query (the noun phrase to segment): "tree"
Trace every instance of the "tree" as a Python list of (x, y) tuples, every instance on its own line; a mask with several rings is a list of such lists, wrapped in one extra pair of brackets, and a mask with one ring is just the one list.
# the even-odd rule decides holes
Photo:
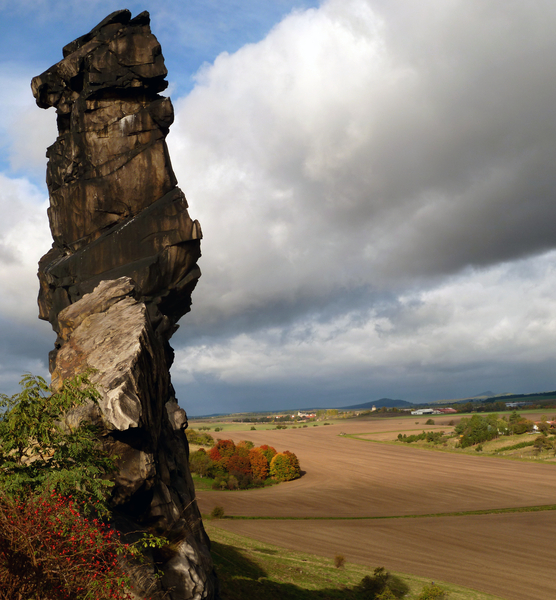
[(454, 429), (455, 433), (462, 436), (460, 442), (461, 447), (463, 448), (491, 440), (496, 438), (500, 435), (499, 430), (500, 426), (506, 427), (504, 421), (502, 426), (496, 414), (490, 414), (484, 417), (476, 414), (469, 418), (462, 418), (460, 422)]
[(21, 392), (10, 396), (0, 393), (0, 477), (0, 487), (8, 494), (21, 494), (29, 491), (54, 490), (63, 495), (72, 495), (74, 499), (88, 506), (105, 506), (107, 493), (113, 484), (107, 477), (114, 469), (114, 462), (100, 447), (98, 427), (82, 422), (72, 428), (67, 423), (67, 415), (71, 409), (89, 402), (97, 403), (99, 396), (87, 373), (65, 381), (59, 391), (53, 393), (44, 378), (28, 374), (21, 379)]
[(272, 459), (277, 453), (276, 449), (272, 447), (265, 444), (259, 447), (261, 451), (267, 459), (269, 463), (269, 465)]
[(268, 477), (269, 471), (269, 461), (261, 450), (260, 448), (254, 448), (249, 452), (249, 456), (253, 477), (264, 480)]
[(219, 439), (215, 445), (208, 452), (209, 456), (213, 461), (221, 463), (225, 466), (226, 460), (228, 458), (234, 454), (236, 449), (235, 444), (232, 440), (223, 440)]
[(270, 475), (278, 481), (289, 481), (300, 477), (301, 473), (298, 459), (294, 453), (285, 450), (284, 452), (275, 454), (270, 464)]
[(226, 466), (228, 471), (233, 474), (240, 473), (244, 475), (249, 475), (252, 473), (251, 464), (248, 456), (243, 456), (237, 453), (230, 456), (232, 457), (227, 458), (227, 462)]

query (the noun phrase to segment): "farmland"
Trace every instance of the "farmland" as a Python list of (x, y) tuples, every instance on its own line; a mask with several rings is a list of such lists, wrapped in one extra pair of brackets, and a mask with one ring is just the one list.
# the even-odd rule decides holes
[(269, 443), (278, 449), (296, 452), (305, 473), (301, 479), (265, 489), (227, 492), (199, 491), (198, 502), (202, 512), (208, 514), (216, 504), (224, 508), (226, 515), (245, 518), (220, 520), (217, 527), (267, 543), (330, 557), (340, 552), (349, 561), (454, 583), (513, 600), (534, 600), (556, 596), (556, 582), (551, 578), (553, 537), (550, 533), (556, 525), (556, 510), (530, 510), (556, 504), (556, 465), (519, 462), (479, 455), (435, 452), (400, 444), (372, 443), (372, 439), (394, 440), (398, 432), (420, 432), (424, 426), (409, 418), (360, 421), (340, 421), (328, 427), (323, 426), (283, 430), (223, 431), (217, 435), (239, 441), (246, 438), (257, 444)]

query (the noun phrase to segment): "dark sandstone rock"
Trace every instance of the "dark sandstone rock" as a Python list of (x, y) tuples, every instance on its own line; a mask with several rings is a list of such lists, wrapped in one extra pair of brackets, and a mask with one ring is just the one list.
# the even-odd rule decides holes
[(175, 540), (171, 556), (164, 556), (159, 593), (167, 593), (172, 600), (218, 599), (218, 588), (188, 466), (187, 416), (177, 403), (169, 373), (174, 356), (169, 341), (180, 317), (190, 310), (192, 292), (199, 277), (201, 226), (189, 217), (185, 196), (177, 186), (164, 139), (173, 120), (172, 102), (158, 94), (166, 88), (166, 70), (159, 43), (149, 29), (149, 15), (145, 12), (132, 19), (128, 10), (114, 12), (86, 35), (65, 46), (62, 60), (32, 81), (32, 89), (40, 108), (56, 107), (59, 136), (48, 150), (47, 182), (50, 195), (49, 221), (54, 241), (52, 248), (39, 262), (39, 317), (49, 321), (58, 335), (50, 360), (53, 386), (59, 386), (62, 380), (89, 369), (102, 397), (98, 404), (77, 408), (68, 418), (69, 425), (84, 418), (101, 426), (105, 447), (120, 458), (111, 502), (123, 528), (147, 527), (166, 532)]

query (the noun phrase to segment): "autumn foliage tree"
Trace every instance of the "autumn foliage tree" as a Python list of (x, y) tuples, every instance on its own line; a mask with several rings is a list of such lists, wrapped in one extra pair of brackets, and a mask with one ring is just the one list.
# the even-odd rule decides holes
[(250, 475), (252, 472), (251, 464), (248, 456), (244, 456), (240, 454), (236, 453), (227, 459), (227, 464), (226, 464), (228, 472), (233, 474), (238, 473), (245, 475)]
[(276, 449), (272, 447), (265, 444), (259, 447), (264, 456), (266, 457), (269, 463), (269, 465), (273, 458), (277, 453)]
[(192, 472), (211, 477), (215, 479), (214, 485), (215, 489), (224, 488), (232, 489), (259, 486), (270, 476), (277, 482), (291, 480), (300, 477), (301, 473), (298, 459), (294, 453), (287, 451), (278, 454), (275, 448), (267, 445), (255, 447), (252, 442), (245, 440), (240, 442), (236, 445), (232, 440), (220, 440), (207, 452), (201, 449), (191, 454), (189, 464)]
[(208, 453), (210, 458), (215, 461), (222, 461), (222, 459), (229, 458), (234, 454), (236, 449), (235, 444), (232, 440), (226, 440), (218, 439), (216, 444), (210, 449)]
[(267, 458), (261, 449), (262, 448), (253, 448), (249, 453), (249, 458), (253, 475), (255, 477), (264, 480), (268, 477), (269, 471), (269, 462)]
[(293, 453), (289, 451), (283, 451), (285, 452), (278, 453), (274, 456), (270, 464), (270, 476), (279, 481), (289, 481), (301, 477), (301, 472), (299, 462), (297, 456)]

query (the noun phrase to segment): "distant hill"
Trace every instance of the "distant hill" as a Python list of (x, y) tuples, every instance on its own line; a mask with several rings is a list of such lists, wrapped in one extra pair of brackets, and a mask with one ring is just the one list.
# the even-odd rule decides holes
[(490, 391), (486, 391), (472, 396), (472, 398), (479, 398), (490, 397), (499, 396), (499, 394), (495, 394), (494, 392)]
[(373, 406), (377, 408), (385, 407), (390, 408), (396, 407), (397, 408), (409, 408), (414, 406), (414, 404), (400, 399), (381, 398), (381, 399), (374, 401), (367, 402), (362, 404), (354, 405), (351, 406), (337, 407), (341, 410), (369, 410), (373, 408)]

